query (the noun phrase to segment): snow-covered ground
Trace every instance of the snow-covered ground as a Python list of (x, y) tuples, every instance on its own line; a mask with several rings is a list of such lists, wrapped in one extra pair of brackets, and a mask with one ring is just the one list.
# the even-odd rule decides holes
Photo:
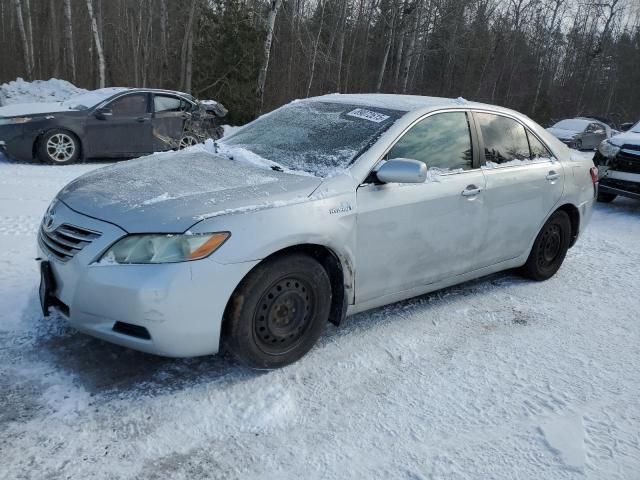
[(340, 329), (330, 326), (314, 351), (295, 364), (274, 372), (253, 372), (218, 357), (177, 360), (158, 358), (111, 345), (74, 332), (58, 317), (43, 318), (38, 307), (35, 237), (40, 217), (59, 188), (78, 175), (101, 165), (95, 163), (63, 167), (16, 163), (0, 158), (0, 479), (33, 478), (162, 478), (183, 479), (206, 478), (270, 478), (553, 479), (638, 479), (640, 474), (640, 301), (636, 291), (640, 281), (640, 203), (620, 198), (610, 205), (597, 205), (590, 228), (568, 255), (558, 275), (544, 283), (530, 282), (508, 272), (351, 317)]

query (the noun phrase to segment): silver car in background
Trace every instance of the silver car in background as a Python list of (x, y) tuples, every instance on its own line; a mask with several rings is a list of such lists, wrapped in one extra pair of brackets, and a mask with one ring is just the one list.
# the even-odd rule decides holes
[(561, 141), (571, 148), (579, 150), (593, 150), (597, 148), (601, 142), (612, 136), (612, 129), (604, 123), (594, 119), (582, 117), (578, 118), (561, 120), (547, 130)]
[(512, 110), (456, 99), (387, 95), (331, 95), (293, 102), (250, 123), (222, 141), (182, 152), (159, 154), (90, 172), (67, 185), (48, 208), (39, 232), (39, 259), (42, 273), (40, 293), (44, 314), (53, 306), (77, 329), (111, 342), (147, 352), (175, 357), (213, 354), (223, 348), (245, 363), (256, 368), (275, 368), (295, 361), (312, 348), (328, 321), (339, 324), (346, 316), (517, 266), (529, 278), (542, 281), (554, 275), (590, 219), (598, 175), (590, 160), (572, 157), (568, 148), (530, 119)]

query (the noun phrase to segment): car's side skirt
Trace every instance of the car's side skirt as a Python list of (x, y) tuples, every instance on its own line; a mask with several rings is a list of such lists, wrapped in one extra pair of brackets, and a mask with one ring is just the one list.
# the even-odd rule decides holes
[(529, 252), (527, 249), (526, 253), (518, 257), (463, 274), (454, 276), (438, 282), (426, 285), (421, 285), (417, 287), (376, 298), (362, 303), (348, 306), (347, 315), (352, 315), (367, 310), (375, 308), (418, 296), (475, 279), (501, 271), (522, 266), (526, 262)]

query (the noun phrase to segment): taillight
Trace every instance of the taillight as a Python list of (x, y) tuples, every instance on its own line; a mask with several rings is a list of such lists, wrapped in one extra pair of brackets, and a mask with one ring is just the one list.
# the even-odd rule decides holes
[(598, 174), (598, 168), (594, 166), (590, 168), (590, 173), (592, 181), (592, 182), (594, 185), (598, 183), (599, 179)]

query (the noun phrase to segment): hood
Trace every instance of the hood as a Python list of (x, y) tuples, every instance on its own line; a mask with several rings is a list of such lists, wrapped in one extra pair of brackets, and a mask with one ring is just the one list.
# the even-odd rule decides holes
[(568, 140), (572, 139), (580, 133), (580, 132), (575, 131), (571, 130), (567, 130), (554, 127), (550, 127), (546, 129), (548, 131), (556, 137), (560, 139), (563, 139)]
[(186, 151), (157, 154), (107, 167), (85, 174), (69, 184), (59, 193), (58, 198), (75, 211), (116, 225), (131, 233), (176, 233), (183, 232), (204, 218), (278, 206), (305, 200), (322, 182), (321, 178), (284, 173), (245, 164), (201, 151)]
[(0, 117), (9, 117), (33, 115), (38, 115), (43, 114), (69, 111), (74, 110), (69, 107), (64, 105), (60, 102), (53, 102), (49, 103), (24, 103), (11, 105), (0, 107)]
[(629, 145), (638, 146), (640, 147), (640, 133), (629, 130), (628, 131), (621, 133), (610, 138), (609, 142), (617, 146)]

